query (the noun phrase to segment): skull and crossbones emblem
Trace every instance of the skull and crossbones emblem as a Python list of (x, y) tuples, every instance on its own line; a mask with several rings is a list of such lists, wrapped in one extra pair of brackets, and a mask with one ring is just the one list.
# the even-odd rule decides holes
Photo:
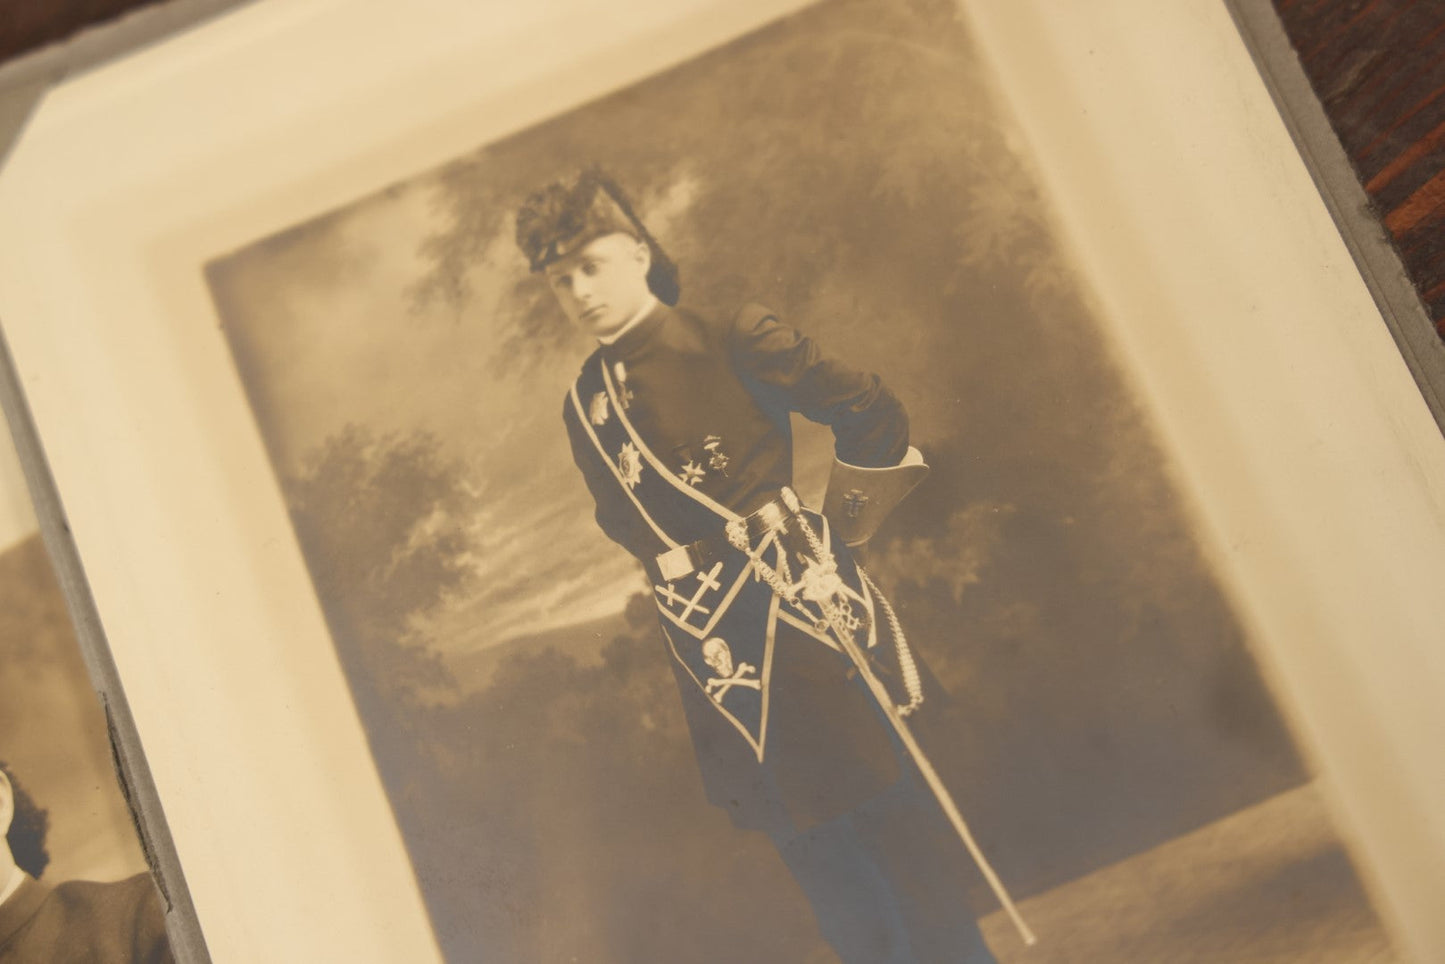
[(711, 637), (702, 644), (702, 654), (705, 662), (717, 675), (705, 682), (705, 691), (714, 701), (720, 704), (724, 695), (735, 686), (739, 686), (761, 691), (761, 680), (747, 677), (757, 672), (755, 667), (745, 662), (735, 664), (728, 644), (721, 637)]

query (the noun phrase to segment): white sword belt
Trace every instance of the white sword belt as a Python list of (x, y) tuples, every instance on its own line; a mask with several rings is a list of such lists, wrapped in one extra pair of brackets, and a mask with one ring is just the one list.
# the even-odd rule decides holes
[[(730, 544), (721, 526), (716, 534), (697, 541), (671, 549), (655, 557), (652, 575), (659, 577), (662, 582), (677, 581), (697, 571), (705, 571), (726, 555), (736, 551)], [(790, 520), (794, 515), (778, 495), (744, 518), (751, 539), (755, 542), (758, 538)]]

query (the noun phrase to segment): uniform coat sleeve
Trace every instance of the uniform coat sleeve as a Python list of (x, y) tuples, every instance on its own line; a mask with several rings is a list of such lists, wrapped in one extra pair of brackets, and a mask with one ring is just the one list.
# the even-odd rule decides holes
[(887, 467), (897, 465), (907, 452), (909, 441), (908, 417), (902, 404), (876, 374), (857, 371), (824, 354), (813, 339), (780, 322), (767, 308), (749, 304), (738, 314), (730, 332), (730, 348), (735, 369), (763, 405), (778, 412), (796, 411), (811, 420), (831, 427), (835, 438), (835, 454), (840, 461), (862, 467)]

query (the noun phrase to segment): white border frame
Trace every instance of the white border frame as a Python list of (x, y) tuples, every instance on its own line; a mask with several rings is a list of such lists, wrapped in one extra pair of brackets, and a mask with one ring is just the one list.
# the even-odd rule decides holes
[[(198, 270), (203, 260), (416, 173), (619, 85), (644, 77), (800, 5), (796, 0), (607, 3), (565, 0), (544, 9), (500, 2), (291, 0), (250, 6), (200, 30), (66, 84), (46, 100), (0, 179), (0, 311), (215, 961), (424, 960), (436, 955), (429, 926), (266, 460)], [(1262, 649), (1258, 654), (1315, 757), (1371, 882), (1410, 951), (1421, 960), (1445, 959), (1445, 926), (1433, 907), (1445, 884), (1445, 774), (1433, 763), (1445, 733), (1445, 651), (1445, 598), (1445, 447), (1222, 5), (1211, 0), (968, 1), (977, 39), (997, 71), (1129, 371), (1162, 431), (1211, 553)]]
[(1445, 959), (1445, 920), (1437, 911), (1445, 886), (1445, 770), (1436, 763), (1445, 733), (1445, 592), (1445, 443), (1222, 1), (993, 4), (975, 0), (976, 26), (1039, 162), (1063, 231), (1098, 294), (1099, 311), (1158, 426), (1213, 561), (1245, 622), (1274, 690), (1321, 773), (1323, 786), (1377, 902), (1407, 952), (1422, 961)]

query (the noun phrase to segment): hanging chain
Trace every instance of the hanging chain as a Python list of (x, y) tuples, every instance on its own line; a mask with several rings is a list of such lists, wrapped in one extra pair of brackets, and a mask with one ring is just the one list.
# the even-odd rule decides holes
[[(806, 613), (805, 600), (817, 606), (821, 614), (813, 623), (818, 632), (856, 631), (862, 624), (849, 598), (853, 593), (838, 574), (836, 559), (801, 512), (801, 504), (791, 488), (783, 487), (781, 497), (812, 553), (799, 580), (793, 582), (786, 549), (779, 542), (776, 568), (761, 559), (762, 538), (755, 550), (751, 544), (746, 519), (728, 521), (725, 530), (730, 545), (749, 556), (758, 574), (780, 598)], [(906, 717), (922, 705), (924, 698), (920, 675), (900, 623), (891, 605), (865, 570), (859, 565), (856, 571), (882, 606), (892, 632), (908, 702), (896, 707), (900, 715)], [(781, 533), (786, 532), (786, 522), (779, 521), (769, 531)]]
[(921, 676), (899, 620), (889, 601), (863, 567), (859, 564), (857, 568), (861, 578), (878, 601), (887, 618), (894, 641), (904, 687), (909, 699), (907, 703), (898, 706), (899, 715), (907, 717), (922, 705), (924, 698)]

